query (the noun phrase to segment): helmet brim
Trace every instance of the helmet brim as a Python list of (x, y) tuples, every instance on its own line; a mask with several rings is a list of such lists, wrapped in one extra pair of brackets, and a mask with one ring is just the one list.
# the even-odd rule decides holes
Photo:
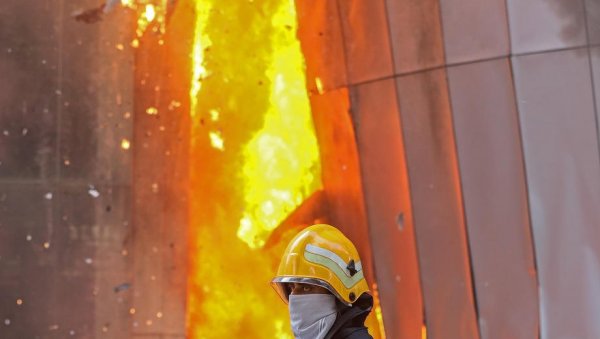
[(285, 276), (281, 277), (275, 277), (271, 282), (271, 284), (275, 290), (279, 295), (283, 301), (287, 304), (289, 303), (289, 295), (290, 293), (286, 287), (286, 284), (293, 283), (297, 283), (308, 284), (318, 286), (326, 289), (332, 294), (341, 302), (345, 305), (352, 306), (352, 304), (345, 301), (344, 300), (331, 285), (321, 279), (304, 277)]

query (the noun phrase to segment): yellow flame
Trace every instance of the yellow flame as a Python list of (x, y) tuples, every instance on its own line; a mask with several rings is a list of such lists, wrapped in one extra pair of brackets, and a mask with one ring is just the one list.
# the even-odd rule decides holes
[(212, 1), (195, 0), (196, 19), (193, 54), (193, 70), (190, 94), (191, 106), (191, 116), (196, 116), (198, 108), (198, 97), (202, 84), (202, 80), (206, 77), (208, 73), (205, 67), (204, 52), (206, 50), (211, 46), (211, 41), (209, 36), (206, 32), (206, 26), (208, 23), (209, 14), (212, 7)]
[[(190, 278), (188, 300), (188, 338), (271, 338), (292, 339), (287, 308), (269, 284), (288, 238), (267, 248), (263, 246), (276, 227), (313, 192), (321, 187), (319, 153), (306, 88), (302, 53), (296, 37), (296, 16), (294, 3), (287, 0), (235, 1), (210, 0), (187, 0), (195, 10), (196, 19), (193, 45), (190, 91), (191, 116), (193, 120), (191, 158), (190, 265)], [(222, 152), (223, 141), (227, 140), (227, 152)]]
[(267, 78), (271, 80), (270, 99), (269, 109), (265, 115), (263, 128), (257, 132), (246, 146), (244, 152), (245, 160), (242, 172), (246, 182), (245, 193), (246, 208), (237, 234), (249, 247), (258, 248), (263, 246), (270, 233), (297, 207), (312, 193), (320, 187), (320, 168), (318, 144), (315, 135), (306, 88), (303, 59), (299, 43), (295, 35), (296, 29), (296, 15), (293, 3), (285, 1), (279, 7), (272, 20), (273, 27), (284, 27), (288, 29), (272, 37), (276, 46), (271, 57), (271, 63), (266, 73)]

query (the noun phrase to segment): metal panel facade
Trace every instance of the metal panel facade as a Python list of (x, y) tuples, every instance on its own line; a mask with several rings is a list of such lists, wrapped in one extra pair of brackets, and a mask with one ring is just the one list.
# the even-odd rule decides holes
[(397, 80), (402, 130), (404, 137), (413, 213), (416, 236), (428, 334), (430, 338), (478, 338), (475, 309), (471, 279), (470, 259), (463, 215), (462, 200), (445, 70), (436, 70), (402, 77)]
[(519, 57), (513, 60), (528, 179), (532, 221), (539, 273), (541, 333), (544, 339), (573, 338), (600, 338), (600, 323), (589, 320), (600, 313), (600, 273), (598, 262), (600, 255), (600, 208), (600, 164), (598, 156), (598, 144), (590, 70), (586, 54), (577, 49)]
[(448, 71), (461, 174), (467, 226), (469, 235), (479, 314), (479, 324), (482, 338), (517, 338), (526, 339), (538, 337), (538, 303), (537, 280), (529, 218), (529, 212), (519, 125), (510, 67), (507, 59), (496, 60), (451, 67)]

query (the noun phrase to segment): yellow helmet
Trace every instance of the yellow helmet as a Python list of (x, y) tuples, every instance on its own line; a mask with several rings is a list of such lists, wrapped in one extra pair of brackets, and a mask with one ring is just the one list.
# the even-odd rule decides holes
[(317, 224), (304, 229), (291, 240), (282, 257), (276, 277), (272, 281), (272, 285), (287, 304), (290, 291), (286, 287), (286, 283), (305, 283), (320, 286), (327, 289), (343, 303), (350, 306), (364, 293), (369, 291), (357, 250), (350, 240), (345, 237), (343, 233), (333, 226), (324, 224)]

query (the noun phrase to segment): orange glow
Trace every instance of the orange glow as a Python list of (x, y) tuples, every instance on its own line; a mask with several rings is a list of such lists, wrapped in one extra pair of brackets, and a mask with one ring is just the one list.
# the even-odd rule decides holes
[(319, 154), (306, 87), (302, 53), (296, 35), (296, 16), (294, 4), (287, 0), (238, 1), (189, 0), (196, 12), (195, 37), (192, 53), (190, 96), (192, 128), (191, 171), (190, 256), (188, 305), (188, 338), (291, 338), (287, 308), (268, 283), (276, 270), (280, 256), (289, 239), (288, 232), (270, 237), (280, 224), (313, 193), (321, 188)]

